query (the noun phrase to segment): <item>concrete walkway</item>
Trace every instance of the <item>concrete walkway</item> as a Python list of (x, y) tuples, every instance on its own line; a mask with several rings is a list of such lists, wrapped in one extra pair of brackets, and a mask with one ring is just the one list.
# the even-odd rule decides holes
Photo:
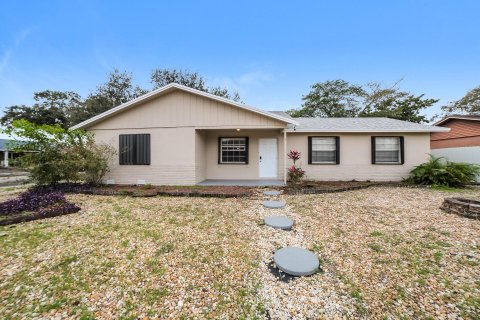
[(282, 180), (205, 180), (201, 182), (196, 185), (203, 186), (250, 186), (254, 187), (273, 186), (283, 186), (285, 185)]

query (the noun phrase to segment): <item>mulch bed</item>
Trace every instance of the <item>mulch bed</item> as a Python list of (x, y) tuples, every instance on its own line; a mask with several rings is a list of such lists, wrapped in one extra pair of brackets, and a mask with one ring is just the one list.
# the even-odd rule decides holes
[(110, 186), (92, 187), (80, 188), (69, 192), (76, 193), (100, 195), (118, 195), (138, 197), (168, 196), (191, 197), (207, 197), (230, 198), (248, 197), (252, 194), (251, 189), (243, 187), (231, 186), (209, 186), (201, 187), (197, 186), (191, 187), (161, 186), (122, 185), (108, 185)]
[(360, 181), (304, 181), (301, 185), (296, 187), (296, 188), (288, 186), (284, 187), (283, 188), (285, 194), (293, 195), (310, 194), (319, 194), (340, 192), (363, 189), (373, 186), (390, 187), (422, 188), (427, 188), (431, 186), (415, 185), (403, 182), (382, 182)]
[(0, 226), (5, 226), (20, 223), (43, 219), (64, 215), (74, 213), (79, 211), (81, 209), (78, 207), (74, 208), (71, 208), (65, 211), (61, 211), (61, 212), (53, 210), (44, 213), (34, 212), (23, 212), (9, 216), (0, 216)]
[(293, 188), (288, 186), (284, 188), (284, 193), (292, 195), (307, 194), (317, 194), (339, 192), (345, 191), (356, 190), (365, 188), (369, 187), (375, 184), (371, 182), (349, 181), (305, 181), (299, 187)]

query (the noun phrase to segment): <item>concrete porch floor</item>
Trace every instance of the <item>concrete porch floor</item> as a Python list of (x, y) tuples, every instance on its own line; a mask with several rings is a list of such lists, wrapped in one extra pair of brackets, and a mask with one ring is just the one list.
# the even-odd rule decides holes
[(250, 186), (254, 187), (271, 186), (283, 186), (285, 185), (282, 180), (215, 180), (211, 179), (213, 180), (205, 180), (197, 184), (197, 185), (202, 186)]

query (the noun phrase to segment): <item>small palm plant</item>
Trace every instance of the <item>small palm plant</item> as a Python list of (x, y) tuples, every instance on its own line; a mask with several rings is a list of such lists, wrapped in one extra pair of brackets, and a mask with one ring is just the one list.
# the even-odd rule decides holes
[(416, 167), (410, 172), (410, 177), (406, 180), (416, 184), (429, 185), (452, 187), (459, 187), (476, 181), (476, 177), (480, 174), (480, 166), (472, 164), (451, 162), (442, 157), (435, 157), (431, 154), (428, 161)]

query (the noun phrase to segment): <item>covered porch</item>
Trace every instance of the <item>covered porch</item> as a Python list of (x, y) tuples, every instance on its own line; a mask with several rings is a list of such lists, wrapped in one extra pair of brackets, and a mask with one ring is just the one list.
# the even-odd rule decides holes
[(285, 152), (286, 146), (286, 133), (283, 128), (273, 128), (247, 128), (195, 129), (195, 183), (199, 185), (256, 186), (283, 186), (286, 182), (287, 157)]

